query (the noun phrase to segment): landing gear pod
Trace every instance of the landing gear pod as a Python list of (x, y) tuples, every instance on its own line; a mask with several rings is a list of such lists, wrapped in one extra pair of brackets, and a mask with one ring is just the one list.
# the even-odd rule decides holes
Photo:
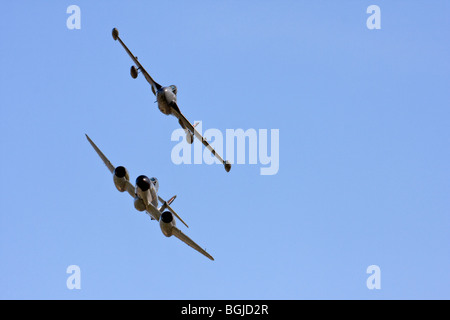
[(187, 132), (186, 135), (186, 140), (188, 144), (192, 144), (194, 139), (193, 134), (189, 132)]
[(133, 79), (136, 79), (138, 75), (138, 69), (133, 65), (132, 67), (131, 65), (130, 74)]

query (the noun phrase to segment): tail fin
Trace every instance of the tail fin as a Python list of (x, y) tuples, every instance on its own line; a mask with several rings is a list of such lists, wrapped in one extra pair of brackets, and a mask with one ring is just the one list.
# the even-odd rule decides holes
[(167, 201), (168, 206), (169, 205), (176, 199), (176, 195), (175, 194), (172, 198)]
[(169, 201), (166, 201), (159, 196), (158, 197), (159, 201), (163, 204), (162, 205), (159, 209), (159, 210), (161, 213), (166, 209), (167, 209), (174, 215), (175, 215), (188, 229), (189, 227), (184, 221), (170, 206), (171, 203), (175, 200), (176, 196), (175, 194)]

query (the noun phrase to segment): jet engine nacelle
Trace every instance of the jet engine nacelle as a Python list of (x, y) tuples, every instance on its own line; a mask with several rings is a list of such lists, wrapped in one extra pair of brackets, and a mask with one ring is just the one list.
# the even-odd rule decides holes
[(138, 70), (134, 65), (132, 66), (131, 66), (130, 70), (130, 74), (133, 79), (136, 79), (138, 75)]
[(172, 231), (174, 226), (176, 225), (175, 220), (173, 217), (172, 213), (168, 211), (166, 211), (162, 213), (160, 219), (160, 227), (163, 234), (167, 237), (173, 236), (172, 235)]
[(129, 182), (129, 174), (126, 168), (122, 166), (119, 166), (115, 168), (113, 175), (114, 184), (119, 191), (122, 192), (126, 191), (126, 184), (128, 180)]

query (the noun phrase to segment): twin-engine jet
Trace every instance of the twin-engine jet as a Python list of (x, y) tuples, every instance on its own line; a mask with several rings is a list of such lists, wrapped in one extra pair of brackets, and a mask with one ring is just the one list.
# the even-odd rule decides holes
[(162, 86), (153, 79), (139, 62), (137, 57), (133, 55), (124, 43), (119, 36), (118, 30), (115, 27), (112, 31), (112, 36), (114, 40), (118, 40), (135, 64), (131, 68), (130, 73), (132, 78), (136, 79), (140, 71), (151, 86), (151, 89), (156, 98), (159, 110), (166, 115), (172, 115), (177, 118), (181, 127), (185, 130), (187, 143), (192, 144), (194, 134), (205, 146), (224, 166), (226, 171), (229, 172), (231, 168), (231, 164), (223, 159), (210, 145), (204, 137), (195, 129), (195, 125), (192, 125), (181, 112), (177, 104), (177, 87), (174, 85), (166, 86)]
[[(121, 193), (127, 191), (134, 200), (134, 206), (139, 211), (145, 211), (152, 219), (159, 222), (162, 233), (167, 237), (174, 236), (202, 254), (211, 260), (214, 260), (212, 256), (176, 227), (176, 223), (174, 216), (182, 222), (187, 227), (187, 225), (170, 206), (176, 196), (172, 197), (169, 201), (165, 201), (158, 195), (159, 183), (157, 179), (153, 177), (149, 179), (147, 176), (142, 175), (137, 178), (135, 187), (129, 182), (129, 174), (126, 168), (122, 166), (114, 167), (111, 163), (90, 138), (87, 134), (86, 136), (91, 145), (103, 161), (109, 170), (113, 175), (113, 180), (116, 187)], [(161, 206), (158, 205), (158, 201), (161, 202)]]

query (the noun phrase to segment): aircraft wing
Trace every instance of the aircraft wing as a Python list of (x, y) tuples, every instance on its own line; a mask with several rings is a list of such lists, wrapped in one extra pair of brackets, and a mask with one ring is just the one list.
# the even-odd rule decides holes
[(214, 258), (202, 248), (186, 235), (180, 230), (176, 227), (173, 227), (173, 229), (172, 234), (179, 239), (185, 243), (211, 260), (215, 261), (214, 260)]
[[(205, 256), (211, 260), (215, 259), (196, 243), (191, 239), (175, 226), (174, 226), (172, 230), (172, 235), (179, 239), (191, 247)], [(159, 210), (154, 206), (151, 203), (147, 205), (147, 209), (146, 210), (149, 214), (151, 216), (158, 221), (159, 221), (161, 215), (161, 211)], [(170, 207), (170, 211), (172, 211), (178, 219), (180, 219), (185, 225), (185, 223)], [(159, 199), (163, 201), (167, 207), (169, 206), (166, 201), (165, 201), (161, 198)]]
[(106, 166), (113, 175), (115, 168), (111, 163), (101, 151), (89, 137), (86, 133), (85, 135), (89, 142), (94, 149), (103, 161)]
[(162, 86), (155, 81), (153, 79), (139, 62), (136, 56), (135, 57), (132, 53), (124, 43), (119, 36), (118, 30), (115, 27), (112, 32), (114, 40), (118, 40), (128, 54), (135, 64), (138, 70), (140, 70), (146, 79), (152, 87), (152, 91), (156, 96), (156, 91), (158, 91)]
[[(205, 256), (211, 260), (215, 259), (196, 243), (191, 239), (175, 226), (173, 226), (172, 233), (172, 235), (179, 239), (191, 247)], [(158, 221), (159, 221), (161, 215), (161, 211), (159, 210), (154, 206), (151, 203), (147, 205), (147, 209), (146, 210), (149, 214), (151, 216)], [(162, 198), (158, 197), (171, 212), (187, 226), (183, 220), (170, 208), (166, 201), (165, 202)]]
[[(112, 164), (108, 159), (90, 138), (86, 133), (85, 135), (89, 142), (94, 149), (112, 174), (114, 174), (115, 167)], [(128, 180), (126, 183), (126, 189), (129, 194), (134, 198), (135, 196), (135, 188)]]
[(231, 168), (231, 164), (227, 161), (224, 160), (207, 141), (195, 128), (179, 110), (178, 106), (175, 107), (177, 108), (172, 108), (172, 112), (184, 125), (192, 134), (196, 136), (211, 153), (225, 166), (225, 171), (229, 172)]

